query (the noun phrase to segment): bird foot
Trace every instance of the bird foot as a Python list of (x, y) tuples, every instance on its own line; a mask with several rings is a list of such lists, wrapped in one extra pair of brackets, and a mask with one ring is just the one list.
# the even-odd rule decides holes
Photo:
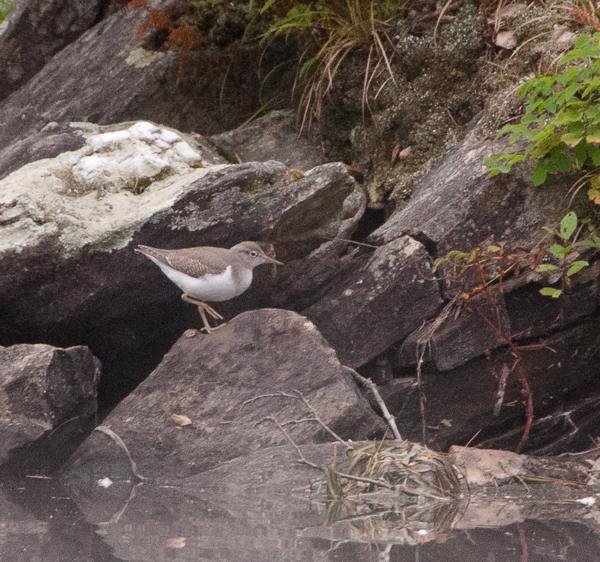
[(223, 317), (205, 302), (194, 299), (190, 297), (185, 292), (181, 297), (184, 302), (196, 305), (203, 321), (204, 327), (199, 331), (206, 331), (207, 335), (211, 333), (222, 326), (220, 325), (214, 328), (211, 327), (207, 319), (206, 314), (210, 315), (213, 319), (218, 320), (223, 320)]
[(205, 332), (208, 334), (210, 334), (223, 327), (227, 325), (226, 321), (223, 323), (218, 325), (214, 327), (212, 327), (208, 324), (199, 330), (201, 332)]

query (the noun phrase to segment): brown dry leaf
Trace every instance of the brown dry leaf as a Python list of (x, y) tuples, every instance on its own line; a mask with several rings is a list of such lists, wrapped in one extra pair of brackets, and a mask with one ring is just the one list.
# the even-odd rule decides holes
[(172, 538), (167, 539), (167, 547), (170, 548), (183, 548), (187, 545), (185, 544), (186, 540), (186, 537), (176, 537)]
[(410, 146), (401, 151), (398, 156), (400, 157), (398, 158), (406, 158), (410, 155), (412, 150)]
[(191, 419), (187, 416), (183, 415), (173, 414), (172, 417), (176, 424), (182, 427), (184, 426), (191, 425), (192, 423)]

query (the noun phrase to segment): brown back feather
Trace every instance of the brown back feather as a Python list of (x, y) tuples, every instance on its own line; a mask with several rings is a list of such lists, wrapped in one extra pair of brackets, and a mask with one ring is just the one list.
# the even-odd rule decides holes
[(136, 251), (147, 256), (151, 256), (164, 264), (193, 277), (199, 277), (208, 274), (220, 274), (225, 270), (228, 264), (227, 258), (228, 250), (223, 248), (204, 247), (200, 248), (187, 248), (175, 250), (159, 249), (140, 245)]

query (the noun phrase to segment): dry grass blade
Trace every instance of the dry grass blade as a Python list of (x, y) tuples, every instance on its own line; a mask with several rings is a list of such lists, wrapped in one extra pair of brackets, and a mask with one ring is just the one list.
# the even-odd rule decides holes
[(448, 0), (441, 10), (435, 26), (433, 35), (434, 41), (435, 42), (437, 38), (437, 31), (440, 23), (445, 13), (453, 2), (453, 0)]
[(354, 448), (348, 474), (364, 479), (369, 485), (349, 483), (345, 490), (347, 495), (368, 493), (373, 490), (373, 483), (398, 490), (411, 495), (425, 496), (438, 500), (448, 500), (460, 496), (460, 484), (455, 468), (446, 456), (432, 451), (421, 445), (405, 441), (401, 444), (373, 443)]

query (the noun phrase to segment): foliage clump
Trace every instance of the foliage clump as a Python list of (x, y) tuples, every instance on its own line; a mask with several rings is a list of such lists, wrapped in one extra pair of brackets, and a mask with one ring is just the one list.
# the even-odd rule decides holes
[(511, 153), (500, 153), (484, 159), (491, 176), (509, 172), (514, 164), (526, 160), (533, 160), (536, 164), (531, 178), (535, 186), (542, 184), (549, 174), (574, 171), (580, 174), (579, 186), (589, 183), (588, 195), (595, 203), (600, 204), (600, 32), (593, 35), (583, 35), (576, 40), (575, 47), (562, 57), (559, 64), (567, 66), (563, 73), (526, 80), (517, 91), (527, 101), (526, 112), (517, 124), (507, 124), (501, 130), (498, 137), (510, 132), (510, 142), (514, 143), (523, 138), (529, 140), (524, 148)]

